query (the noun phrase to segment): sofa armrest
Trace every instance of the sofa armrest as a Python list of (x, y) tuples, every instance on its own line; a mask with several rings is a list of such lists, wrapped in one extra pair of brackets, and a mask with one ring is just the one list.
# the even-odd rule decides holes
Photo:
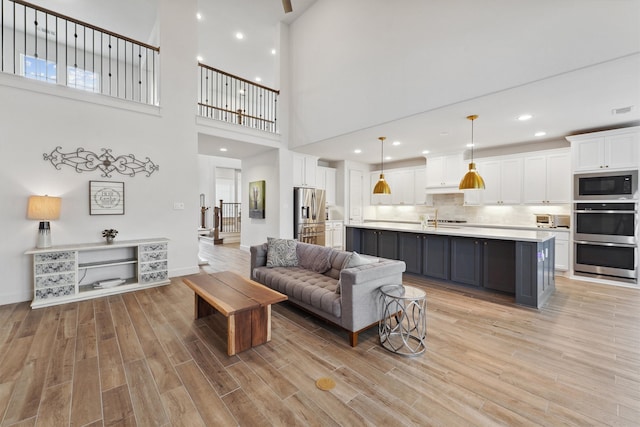
[(342, 306), (342, 326), (352, 331), (358, 331), (380, 320), (381, 312), (379, 287), (386, 285), (402, 284), (402, 274), (406, 269), (406, 262), (386, 259), (381, 259), (376, 263), (368, 264), (342, 270), (340, 274)]
[(262, 244), (249, 247), (251, 256), (250, 261), (250, 272), (249, 276), (251, 280), (255, 280), (254, 269), (257, 267), (265, 266), (267, 261), (267, 243)]

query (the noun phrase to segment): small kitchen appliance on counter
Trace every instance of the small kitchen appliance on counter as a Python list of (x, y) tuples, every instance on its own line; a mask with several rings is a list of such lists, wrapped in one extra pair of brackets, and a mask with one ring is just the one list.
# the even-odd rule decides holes
[(544, 228), (569, 228), (570, 224), (570, 215), (556, 214), (534, 214), (536, 218), (536, 223), (537, 227)]

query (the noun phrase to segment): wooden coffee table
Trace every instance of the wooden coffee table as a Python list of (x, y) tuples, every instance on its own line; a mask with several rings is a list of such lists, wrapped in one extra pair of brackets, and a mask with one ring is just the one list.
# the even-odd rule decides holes
[(224, 315), (227, 319), (227, 352), (230, 356), (267, 342), (271, 340), (271, 304), (287, 300), (287, 296), (260, 284), (231, 272), (221, 272), (217, 273), (193, 275), (183, 278), (183, 282), (195, 292), (194, 314), (196, 319), (209, 315), (217, 311)]

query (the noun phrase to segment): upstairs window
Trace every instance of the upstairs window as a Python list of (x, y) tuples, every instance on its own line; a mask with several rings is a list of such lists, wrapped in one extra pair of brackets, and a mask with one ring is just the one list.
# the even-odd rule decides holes
[(100, 84), (99, 74), (79, 68), (71, 66), (67, 66), (67, 86), (92, 92), (100, 92)]
[(57, 77), (57, 67), (55, 62), (43, 59), (21, 54), (22, 58), (22, 75), (28, 78), (52, 83), (56, 83)]
[[(22, 75), (27, 78), (53, 83), (57, 83), (57, 66), (55, 62), (27, 55), (22, 55)], [(100, 78), (98, 73), (71, 66), (67, 66), (67, 86), (91, 92), (100, 92)]]

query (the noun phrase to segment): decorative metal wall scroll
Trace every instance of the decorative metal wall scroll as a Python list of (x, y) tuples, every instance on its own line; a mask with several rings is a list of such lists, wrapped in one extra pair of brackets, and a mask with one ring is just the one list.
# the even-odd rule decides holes
[(103, 153), (98, 154), (79, 148), (71, 153), (63, 153), (60, 151), (61, 147), (59, 146), (49, 154), (45, 153), (43, 155), (45, 161), (49, 160), (56, 169), (60, 170), (62, 164), (67, 165), (75, 169), (77, 173), (92, 171), (99, 169), (102, 173), (102, 177), (111, 177), (112, 171), (124, 175), (134, 176), (138, 173), (146, 173), (147, 177), (155, 171), (159, 170), (159, 165), (154, 164), (147, 156), (145, 161), (138, 159), (132, 154), (115, 156), (111, 154), (112, 149), (106, 149), (102, 148)]

